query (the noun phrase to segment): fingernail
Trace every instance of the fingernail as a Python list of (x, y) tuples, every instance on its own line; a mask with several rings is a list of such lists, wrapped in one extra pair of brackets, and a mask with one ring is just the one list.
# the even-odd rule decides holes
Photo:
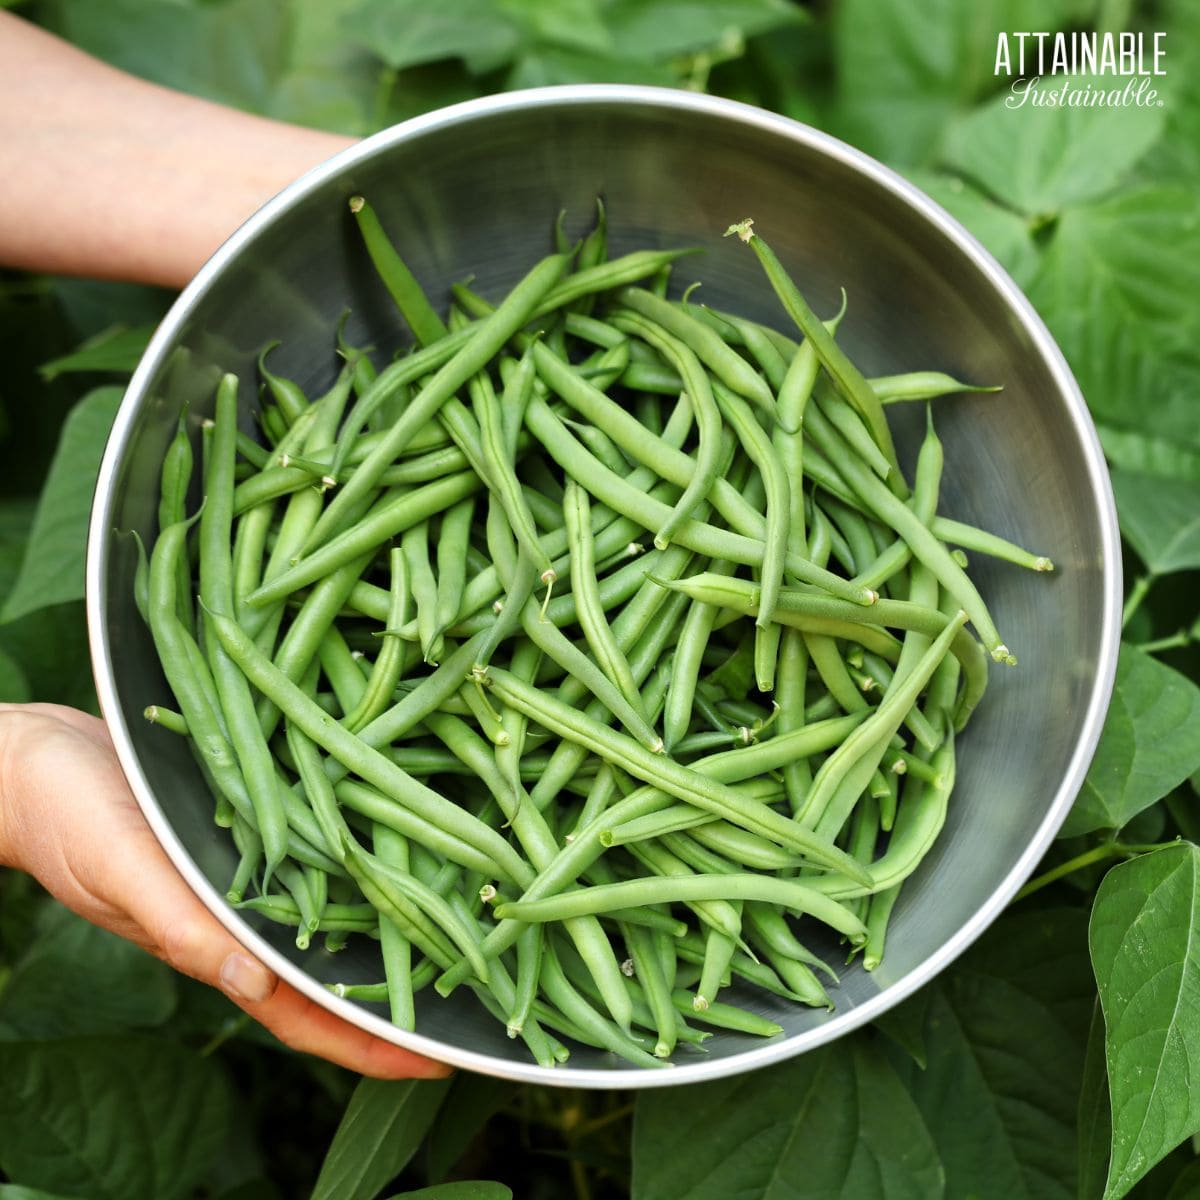
[(232, 999), (253, 1003), (260, 1003), (269, 999), (275, 989), (277, 982), (275, 975), (250, 955), (240, 952), (233, 952), (225, 959), (220, 970), (219, 981), (221, 989)]

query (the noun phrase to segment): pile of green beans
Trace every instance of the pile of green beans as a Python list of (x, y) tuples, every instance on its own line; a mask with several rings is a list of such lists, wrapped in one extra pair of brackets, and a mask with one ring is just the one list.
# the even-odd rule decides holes
[[(896, 896), (943, 826), (955, 772), (955, 739), (985, 691), (990, 662), (1014, 662), (964, 566), (964, 551), (1048, 571), (1049, 561), (937, 512), (943, 452), (930, 418), (910, 485), (896, 458), (884, 406), (972, 389), (935, 371), (866, 380), (834, 340), (842, 314), (822, 323), (747, 221), (733, 228), (757, 255), (791, 333), (672, 297), (667, 284), (680, 252), (645, 250), (610, 258), (604, 210), (578, 247), (558, 242), (498, 304), (457, 285), (444, 318), (423, 293), (367, 202), (350, 203), (367, 250), (415, 344), (384, 364), (337, 333), (340, 372), (325, 393), (310, 397), (260, 356), (256, 406), (233, 374), (221, 378), (195, 463), (192, 424), (185, 413), (163, 461), (158, 535), (135, 584), (175, 705), (151, 704), (146, 717), (190, 742), (239, 857), (227, 894), (234, 907), (295, 928), (296, 946), (338, 950), (353, 934), (378, 940), (379, 981), (332, 985), (342, 995), (386, 1005), (398, 1027), (418, 1027), (417, 993), (466, 985), (542, 1065), (564, 1062), (574, 1041), (647, 1067), (698, 1050), (714, 1028), (771, 1038), (782, 1027), (730, 999), (753, 988), (797, 1004), (830, 1008), (839, 942), (869, 970), (878, 965)], [(256, 436), (238, 425), (254, 409)]]

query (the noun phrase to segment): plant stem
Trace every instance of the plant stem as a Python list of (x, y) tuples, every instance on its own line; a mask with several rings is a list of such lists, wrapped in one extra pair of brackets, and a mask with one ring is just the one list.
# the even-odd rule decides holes
[(1171, 845), (1173, 841), (1144, 845), (1135, 845), (1112, 841), (1103, 843), (1062, 863), (1030, 881), (1013, 897), (1015, 903), (1068, 875), (1086, 867), (1113, 857), (1132, 857)]
[(1192, 639), (1187, 630), (1180, 630), (1175, 634), (1152, 641), (1140, 644), (1138, 648), (1147, 654), (1152, 654), (1172, 649), (1180, 648), (1189, 644)]
[(212, 1055), (225, 1043), (236, 1036), (249, 1025), (251, 1020), (247, 1014), (240, 1014), (226, 1021), (224, 1025), (198, 1052), (199, 1057), (204, 1058)]
[(1122, 630), (1126, 627), (1140, 606), (1155, 579), (1154, 575), (1149, 573), (1139, 577), (1134, 583), (1126, 600), (1122, 615)]

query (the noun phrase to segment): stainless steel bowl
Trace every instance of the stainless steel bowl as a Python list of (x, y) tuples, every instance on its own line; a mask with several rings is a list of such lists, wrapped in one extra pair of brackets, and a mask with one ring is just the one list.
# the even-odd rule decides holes
[[(181, 295), (152, 341), (121, 406), (100, 474), (91, 526), (87, 572), (92, 655), (100, 699), (129, 782), (166, 850), (197, 893), (233, 934), (309, 998), (377, 1034), (469, 1070), (540, 1083), (601, 1087), (657, 1086), (704, 1080), (764, 1066), (819, 1045), (869, 1021), (931, 979), (982, 933), (1036, 866), (1079, 790), (1098, 738), (1114, 675), (1120, 608), (1119, 540), (1106, 468), (1082, 396), (1046, 328), (1000, 266), (934, 203), (880, 164), (810, 128), (743, 105), (676, 91), (582, 85), (498, 96), (445, 109), (378, 134), (306, 174), (265, 206), (223, 246)], [(321, 389), (335, 373), (331, 330), (350, 307), (349, 339), (388, 352), (397, 344), (396, 325), (347, 213), (346, 198), (360, 192), (370, 197), (433, 296), (468, 274), (497, 295), (548, 249), (554, 217), (565, 208), (572, 233), (589, 226), (597, 194), (607, 201), (613, 249), (701, 244), (708, 253), (685, 262), (682, 278), (701, 278), (706, 302), (786, 324), (747, 247), (721, 236), (729, 223), (751, 215), (822, 313), (835, 311), (843, 286), (851, 302), (839, 339), (869, 375), (929, 367), (1004, 387), (1002, 394), (943, 401), (936, 411), (947, 459), (941, 511), (988, 528), (1051, 556), (1059, 568), (1051, 577), (982, 561), (974, 564), (982, 590), (1020, 666), (993, 670), (993, 684), (961, 742), (959, 780), (944, 835), (898, 901), (883, 967), (844, 971), (832, 1014), (750, 999), (787, 1030), (771, 1042), (721, 1033), (671, 1071), (635, 1069), (599, 1052), (579, 1048), (565, 1067), (541, 1070), (468, 995), (422, 996), (417, 1036), (394, 1031), (381, 1011), (333, 997), (322, 981), (376, 978), (371, 950), (297, 952), (285, 931), (231, 911), (221, 898), (235, 860), (199, 773), (183, 744), (145, 725), (142, 708), (166, 695), (151, 643), (133, 605), (134, 529), (149, 542), (154, 532), (158, 468), (182, 405), (208, 412), (219, 371), (253, 377), (253, 357), (270, 338), (284, 340), (272, 365), (310, 389)], [(893, 411), (899, 444), (912, 460), (921, 414)]]

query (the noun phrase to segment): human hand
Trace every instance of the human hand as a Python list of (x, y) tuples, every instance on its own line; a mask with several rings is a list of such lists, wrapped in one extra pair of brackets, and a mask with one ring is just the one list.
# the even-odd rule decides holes
[(352, 143), (354, 139), (262, 117), (159, 86), (119, 71), (0, 6), (0, 219), (0, 265), (28, 270), (183, 287), (221, 243), (263, 203), (306, 171)]
[(435, 1078), (449, 1074), (449, 1068), (359, 1030), (311, 1001), (251, 956), (214, 917), (179, 875), (151, 830), (125, 780), (103, 721), (70, 708), (50, 704), (0, 705), (0, 864), (28, 871), (62, 903), (91, 922), (136, 943), (180, 971), (217, 988), (291, 1048), (319, 1056), (361, 1074), (382, 1078)]

